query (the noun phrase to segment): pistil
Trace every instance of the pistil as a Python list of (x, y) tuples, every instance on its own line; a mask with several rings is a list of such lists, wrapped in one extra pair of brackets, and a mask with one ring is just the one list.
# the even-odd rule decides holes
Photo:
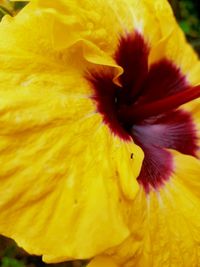
[(119, 118), (125, 122), (131, 123), (133, 124), (137, 122), (148, 118), (154, 116), (165, 113), (171, 110), (175, 109), (184, 104), (199, 97), (200, 97), (200, 85), (197, 86), (188, 88), (188, 89), (183, 91), (156, 101), (148, 103), (142, 104), (133, 104), (129, 106), (124, 106), (119, 109)]

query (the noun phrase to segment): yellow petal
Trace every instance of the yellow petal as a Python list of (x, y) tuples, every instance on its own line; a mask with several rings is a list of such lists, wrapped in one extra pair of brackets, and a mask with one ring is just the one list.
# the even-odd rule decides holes
[(200, 230), (200, 215), (199, 211), (200, 207), (199, 193), (200, 189), (200, 181), (199, 179), (200, 165), (199, 161), (193, 157), (179, 154), (172, 151), (174, 156), (176, 169), (174, 174), (162, 189), (152, 192), (147, 196), (141, 191), (138, 195), (133, 203), (132, 215), (130, 223), (130, 228), (132, 233), (128, 239), (116, 248), (111, 249), (106, 253), (121, 267), (129, 267), (135, 266), (139, 267), (150, 266), (168, 267), (169, 266), (192, 267), (200, 265), (200, 248), (199, 244), (200, 240), (199, 234)]
[(107, 257), (99, 257), (101, 256), (97, 257), (90, 262), (87, 266), (88, 267), (120, 267), (116, 265), (113, 260)]
[[(79, 40), (86, 40), (91, 42), (96, 45), (102, 50), (110, 55), (112, 54), (117, 45), (120, 33), (124, 33), (128, 29), (133, 29), (132, 18), (131, 13), (127, 14), (127, 5), (124, 5), (124, 2), (118, 1), (113, 2), (112, 0), (94, 2), (96, 1), (85, 0), (81, 2), (77, 0), (63, 0), (55, 1), (47, 0), (43, 1), (37, 0), (29, 4), (31, 9), (35, 8), (45, 12), (49, 12), (53, 13), (55, 18), (53, 35), (53, 41), (57, 49), (65, 48), (66, 46)], [(102, 20), (102, 16), (106, 16), (106, 19)]]
[[(113, 76), (118, 75), (121, 70), (116, 64), (110, 55), (94, 42), (89, 40), (80, 40), (61, 49), (55, 46), (55, 25), (60, 22), (56, 12), (48, 9), (39, 9), (35, 3), (27, 6), (15, 18), (5, 17), (0, 25), (0, 67), (0, 120), (1, 124), (0, 137), (0, 190), (1, 194), (0, 205), (0, 232), (5, 235), (14, 238), (18, 244), (32, 254), (43, 254), (43, 259), (48, 262), (56, 262), (74, 258), (81, 259), (90, 258), (113, 246), (120, 244), (129, 234), (127, 223), (126, 205), (127, 199), (133, 199), (138, 189), (137, 178), (143, 158), (142, 150), (132, 143), (121, 141), (118, 137), (114, 136), (103, 122), (102, 116), (96, 112), (96, 106), (90, 97), (93, 92), (85, 78), (85, 74), (89, 67), (97, 68), (102, 65), (113, 69)], [(65, 31), (67, 36), (70, 26), (66, 26)], [(122, 169), (120, 163), (124, 161)], [(134, 153), (134, 158), (129, 157)]]
[[(189, 44), (186, 42), (184, 34), (178, 25), (176, 21), (169, 3), (165, 0), (157, 0), (153, 1), (149, 0), (134, 1), (136, 0), (96, 1), (84, 0), (81, 5), (79, 0), (61, 0), (52, 2), (51, 0), (35, 0), (28, 5), (25, 10), (32, 9), (39, 10), (41, 12), (54, 14), (54, 21), (50, 24), (52, 28), (52, 35), (51, 40), (54, 48), (59, 50), (81, 41), (86, 41), (95, 46), (103, 52), (110, 56), (114, 54), (118, 44), (119, 36), (128, 32), (136, 30), (140, 32), (149, 44), (151, 49), (149, 60), (149, 65), (164, 57), (173, 61), (182, 71), (187, 77), (189, 81), (193, 84), (199, 83), (197, 67), (198, 57)], [(107, 18), (102, 21), (102, 16)]]
[(191, 193), (197, 196), (199, 200), (200, 196), (200, 181), (199, 177), (200, 171), (200, 163), (199, 159), (189, 156), (179, 154), (174, 152), (176, 168), (177, 177), (178, 176), (180, 177), (178, 181), (186, 187), (188, 191), (191, 191)]

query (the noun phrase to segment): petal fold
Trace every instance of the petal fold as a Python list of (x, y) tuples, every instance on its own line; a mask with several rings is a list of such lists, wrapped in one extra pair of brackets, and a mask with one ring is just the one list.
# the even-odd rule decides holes
[(88, 267), (119, 267), (119, 266), (115, 264), (113, 260), (108, 257), (104, 257), (98, 256), (100, 257), (97, 257), (90, 262), (87, 266)]

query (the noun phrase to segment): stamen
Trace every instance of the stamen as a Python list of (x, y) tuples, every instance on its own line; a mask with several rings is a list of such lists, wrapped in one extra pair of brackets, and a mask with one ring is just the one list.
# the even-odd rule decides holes
[(124, 106), (120, 108), (119, 113), (119, 117), (125, 121), (130, 123), (134, 123), (141, 120), (164, 113), (177, 108), (182, 105), (186, 103), (199, 97), (200, 97), (200, 85), (193, 87), (165, 98), (160, 100), (148, 103), (141, 105), (136, 105), (134, 104), (130, 106)]

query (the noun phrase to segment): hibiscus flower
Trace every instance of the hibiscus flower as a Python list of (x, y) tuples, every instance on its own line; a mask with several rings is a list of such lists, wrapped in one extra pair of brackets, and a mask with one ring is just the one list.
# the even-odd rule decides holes
[(0, 134), (0, 182), (0, 232), (16, 240), (18, 244), (30, 253), (42, 255), (45, 262), (58, 262), (66, 260), (94, 258), (89, 267), (176, 266), (192, 267), (200, 265), (200, 218), (198, 140), (200, 81), (200, 63), (195, 53), (187, 43), (173, 16), (171, 9), (165, 0), (80, 1), (76, 0), (32, 0), (14, 19), (6, 15), (0, 25), (0, 83), (0, 119), (1, 123)]

